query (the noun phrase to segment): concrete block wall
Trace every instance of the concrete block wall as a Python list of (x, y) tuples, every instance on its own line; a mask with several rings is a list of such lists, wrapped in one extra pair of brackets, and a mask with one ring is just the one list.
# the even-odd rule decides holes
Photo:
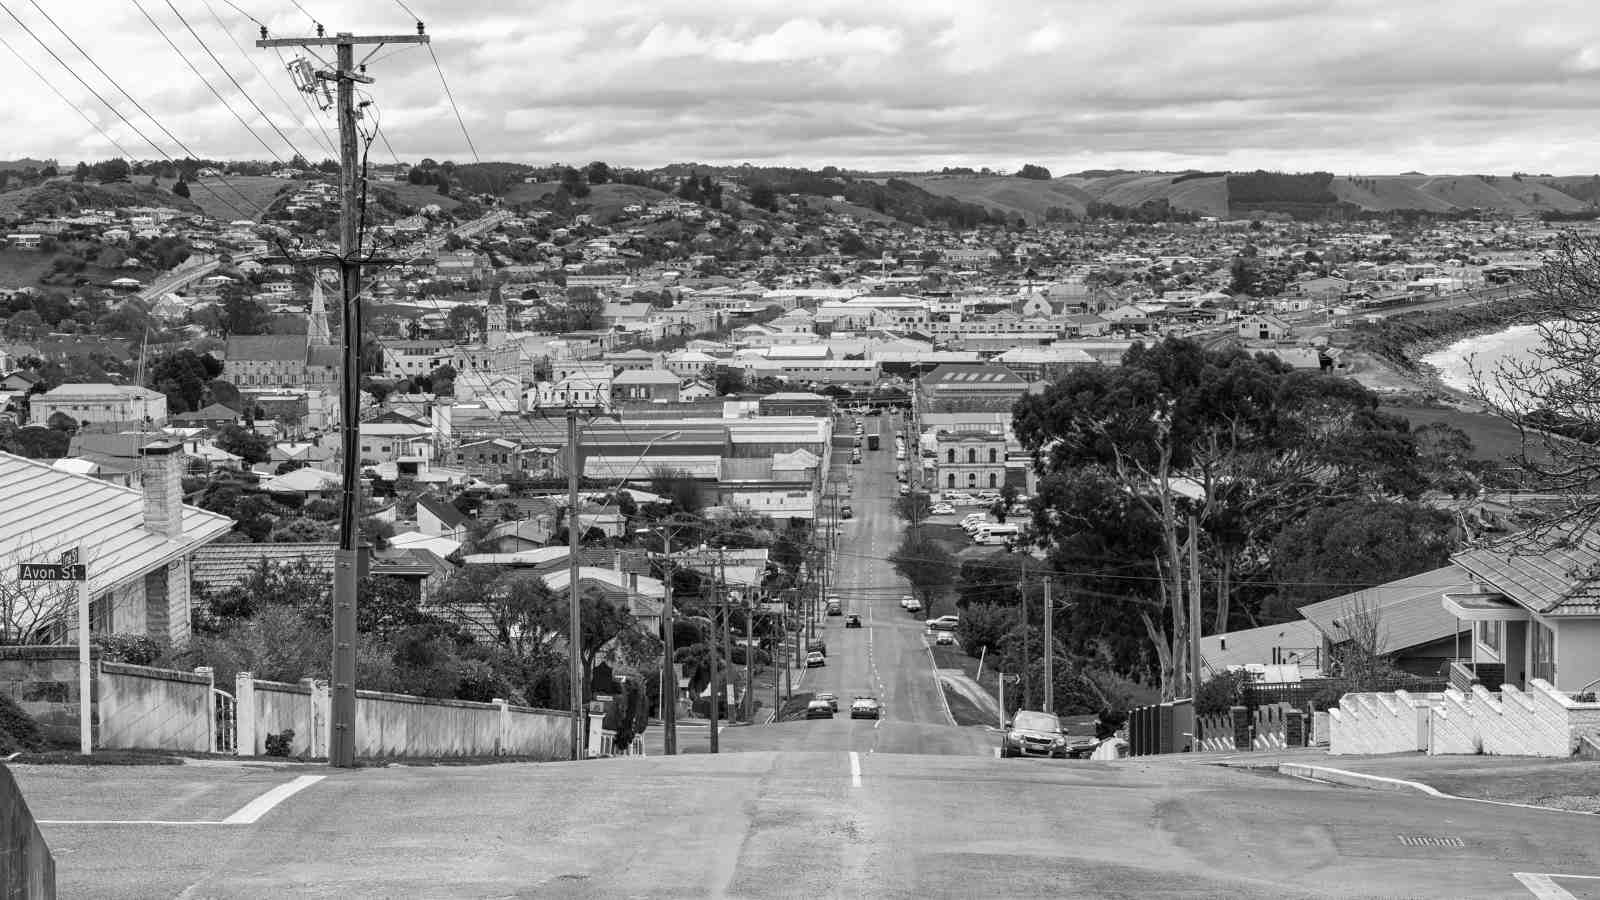
[(5, 837), (0, 842), (0, 897), (51, 900), (56, 896), (56, 876), (54, 860), (21, 791), (8, 768), (0, 764), (0, 836)]
[(1465, 754), (1479, 754), (1482, 750), (1481, 739), (1472, 710), (1473, 698), (1451, 687), (1441, 694), (1430, 695), (1434, 702), (1430, 710), (1430, 740), (1427, 752), (1432, 755)]
[(1390, 694), (1372, 693), (1353, 693), (1344, 695), (1337, 710), (1329, 710), (1329, 752), (1336, 755), (1375, 754), (1426, 750), (1429, 730), (1428, 720), (1430, 701), (1401, 691)]
[[(52, 743), (61, 746), (77, 747), (79, 743), (79, 667), (77, 646), (0, 646), (0, 693), (5, 693), (27, 714), (38, 723), (45, 738)], [(101, 657), (97, 648), (91, 648), (91, 666), (98, 666)], [(94, 703), (95, 679), (91, 678), (91, 703)], [(91, 716), (91, 729), (99, 726)]]

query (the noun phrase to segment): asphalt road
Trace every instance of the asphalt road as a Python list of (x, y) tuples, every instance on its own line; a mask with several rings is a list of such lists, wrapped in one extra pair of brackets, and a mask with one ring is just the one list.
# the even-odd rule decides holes
[[(57, 860), (62, 897), (976, 897), (1421, 897), (1425, 898), (1594, 897), (1600, 866), (1600, 818), (1345, 788), (1190, 763), (1003, 761), (992, 757), (785, 751), (490, 766), (329, 770), (316, 767), (191, 766), (162, 768), (17, 767), (16, 773)], [(255, 793), (308, 772), (327, 775), (249, 824), (212, 824)], [(1568, 893), (1534, 894), (1515, 875), (1541, 875)], [(162, 823), (92, 824), (82, 820), (134, 819), (160, 812)]]
[[(841, 598), (843, 615), (821, 617), (818, 632), (829, 648), (825, 666), (806, 670), (795, 683), (795, 692), (833, 691), (841, 701), (837, 718), (793, 721), (725, 729), (719, 738), (723, 752), (774, 751), (856, 751), (860, 753), (907, 753), (976, 756), (993, 754), (999, 737), (985, 728), (959, 727), (950, 719), (927, 647), (923, 615), (904, 612), (898, 599), (911, 592), (887, 561), (899, 542), (904, 528), (891, 509), (897, 494), (893, 431), (900, 419), (888, 415), (864, 417), (868, 433), (881, 428), (879, 451), (863, 450), (863, 463), (838, 465), (835, 482), (851, 481), (852, 518), (841, 522), (830, 591)], [(875, 696), (884, 706), (881, 720), (849, 719), (849, 702), (857, 695)], [(848, 614), (861, 615), (862, 629), (844, 628)]]

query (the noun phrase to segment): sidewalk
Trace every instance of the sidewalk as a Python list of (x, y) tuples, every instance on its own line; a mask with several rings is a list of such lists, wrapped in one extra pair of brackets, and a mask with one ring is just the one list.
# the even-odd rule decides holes
[[(1573, 758), (1554, 759), (1473, 755), (1429, 756), (1418, 752), (1377, 756), (1334, 756), (1319, 747), (1259, 752), (1206, 753), (1135, 757), (1131, 761), (1171, 764), (1207, 764), (1241, 768), (1266, 768), (1285, 773), (1375, 789), (1428, 791), (1394, 781), (1419, 783), (1435, 792), (1456, 797), (1535, 806), (1577, 812), (1600, 813), (1600, 762)], [(1337, 773), (1352, 773), (1349, 779)]]
[(1001, 720), (998, 702), (992, 695), (961, 669), (939, 668), (936, 673), (943, 684), (956, 691), (988, 715), (995, 724)]

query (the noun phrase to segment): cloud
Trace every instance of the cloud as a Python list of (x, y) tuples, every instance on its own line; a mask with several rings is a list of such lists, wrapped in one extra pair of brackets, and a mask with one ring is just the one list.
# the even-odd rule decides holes
[[(1593, 169), (1580, 123), (1600, 98), (1600, 20), (1584, 0), (1547, 0), (1533, 17), (1519, 0), (1474, 0), (1444, 17), (1434, 5), (1367, 0), (1122, 0), (1113, 4), (971, 0), (617, 0), (602, 5), (576, 0), (408, 0), (424, 19), (473, 140), (485, 158), (649, 165), (688, 160), (885, 166), (1042, 163), (1057, 172), (1083, 166), (1270, 167), (1343, 171)], [(48, 4), (51, 14), (122, 84), (201, 155), (263, 157), (258, 142), (180, 61), (137, 11), (115, 3)], [(394, 151), (403, 157), (468, 158), (465, 143), (427, 51), (389, 47), (371, 59), (369, 93)], [(254, 98), (309, 156), (321, 133), (291, 88), (276, 54), (254, 49), (255, 25), (214, 0), (183, 0), (177, 6)], [(0, 73), (11, 87), (0, 156), (101, 157), (110, 147), (2, 49)], [(0, 32), (70, 98), (137, 155), (156, 154), (15, 27)], [(391, 0), (307, 4), (329, 29), (378, 34), (412, 29)], [(281, 144), (160, 3), (150, 9), (263, 139)], [(29, 9), (15, 10), (141, 128), (133, 109)], [(305, 34), (313, 27), (291, 4), (240, 4), (260, 14), (274, 35)], [(209, 2), (261, 70), (258, 76), (204, 9)], [(154, 130), (145, 129), (170, 154), (179, 151)]]

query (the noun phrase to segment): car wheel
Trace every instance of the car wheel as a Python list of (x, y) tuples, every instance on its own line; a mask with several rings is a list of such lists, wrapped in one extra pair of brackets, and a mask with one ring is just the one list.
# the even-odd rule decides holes
[(1000, 750), (1000, 758), (1011, 758), (1013, 754), (1009, 747), (1002, 743)]

